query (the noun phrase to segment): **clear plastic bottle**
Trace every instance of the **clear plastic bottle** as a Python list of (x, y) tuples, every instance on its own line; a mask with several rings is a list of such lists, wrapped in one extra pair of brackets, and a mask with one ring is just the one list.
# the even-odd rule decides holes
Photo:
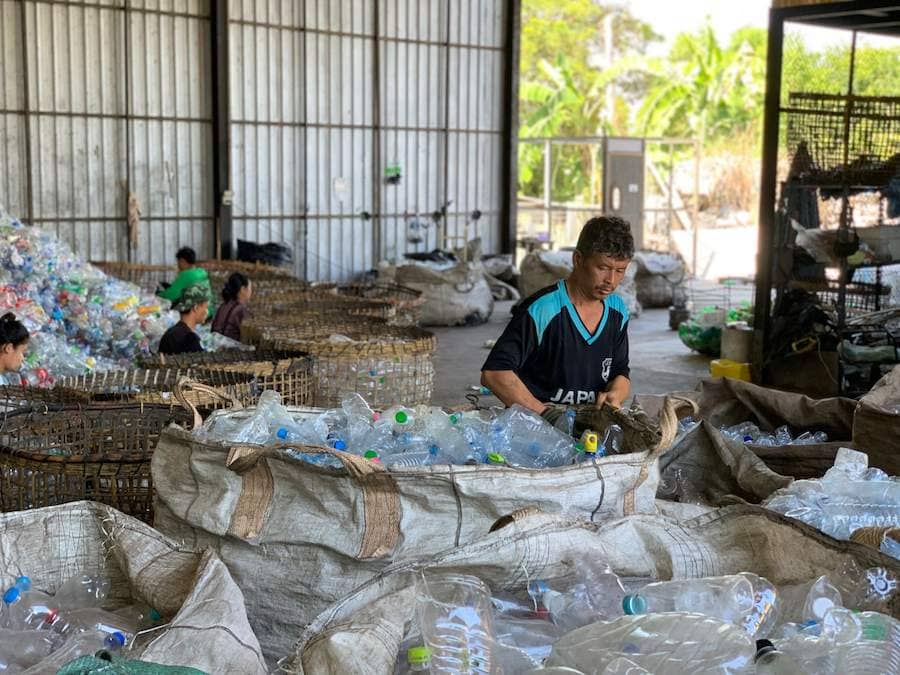
[(565, 633), (565, 629), (545, 619), (533, 617), (528, 618), (524, 617), (500, 614), (495, 616), (493, 624), (496, 638), (499, 643), (524, 653), (531, 662), (529, 667), (543, 662), (550, 653), (553, 644)]
[(790, 429), (787, 425), (782, 425), (775, 430), (775, 441), (778, 446), (784, 446), (789, 445), (793, 442), (793, 438)]
[(748, 614), (744, 624), (745, 629), (750, 637), (763, 638), (768, 636), (774, 628), (780, 617), (781, 600), (777, 590), (767, 579), (751, 573), (744, 572), (739, 574), (750, 582), (753, 588), (754, 600), (753, 610)]
[(161, 614), (155, 609), (143, 603), (137, 603), (117, 610), (113, 613), (119, 616), (130, 625), (134, 626), (138, 631), (146, 629), (156, 625), (162, 620)]
[(56, 621), (58, 614), (58, 606), (55, 599), (49, 595), (33, 589), (26, 591), (21, 590), (19, 586), (12, 586), (3, 594), (2, 619), (2, 626), (9, 629), (41, 628)]
[(900, 621), (886, 615), (875, 612), (863, 612), (858, 615), (862, 625), (862, 638), (837, 650), (835, 672), (844, 675), (870, 675), (876, 673), (883, 674), (900, 672)]
[(823, 575), (807, 583), (780, 588), (782, 620), (787, 623), (805, 624), (810, 622), (821, 623), (828, 611), (835, 607), (843, 607), (842, 595), (839, 590), (833, 585), (828, 577)]
[(428, 451), (414, 451), (412, 452), (402, 452), (393, 454), (383, 459), (383, 463), (389, 468), (396, 469), (410, 468), (424, 466), (431, 466), (434, 462), (435, 455)]
[(96, 575), (81, 574), (70, 578), (59, 587), (52, 598), (60, 611), (79, 609), (94, 607), (99, 607), (108, 595), (110, 584), (108, 580)]
[(757, 649), (756, 660), (756, 669), (755, 671), (757, 675), (806, 675), (806, 673), (796, 661), (788, 655), (777, 650), (771, 641), (764, 639), (759, 639), (756, 644)]
[(0, 629), (0, 672), (10, 672), (28, 668), (36, 664), (49, 655), (56, 645), (48, 631)]
[(600, 619), (591, 605), (585, 594), (571, 591), (564, 593), (553, 590), (543, 580), (530, 583), (529, 594), (538, 599), (541, 607), (546, 610), (552, 622), (563, 630), (568, 631), (576, 629)]
[(706, 616), (690, 613), (673, 612), (620, 617), (612, 621), (596, 623), (566, 634), (555, 645), (544, 667), (566, 666), (587, 673), (603, 673), (605, 668), (624, 656), (638, 666), (656, 675), (683, 675), (687, 673), (751, 673), (756, 650), (754, 643), (740, 627)]
[(55, 673), (71, 661), (79, 657), (93, 655), (100, 651), (115, 652), (120, 651), (125, 644), (124, 636), (120, 634), (109, 634), (94, 632), (80, 632), (69, 636), (61, 646), (35, 665), (25, 671), (23, 675), (45, 675), (49, 673)]
[(70, 610), (60, 615), (60, 619), (54, 628), (55, 632), (66, 635), (77, 633), (94, 633), (101, 634), (115, 641), (119, 641), (119, 635), (122, 639), (122, 644), (128, 643), (137, 631), (137, 626), (127, 617), (95, 607), (86, 607), (86, 608)]
[(390, 425), (396, 433), (411, 429), (416, 421), (416, 415), (414, 411), (403, 406), (394, 406), (384, 411), (378, 422)]
[(565, 413), (566, 420), (567, 430), (569, 436), (574, 438), (575, 432), (575, 423), (577, 416), (576, 412), (572, 407), (567, 407)]
[(492, 428), (502, 430), (506, 447), (498, 450), (496, 442), (494, 450), (505, 455), (510, 464), (531, 468), (559, 467), (572, 463), (574, 439), (551, 425), (538, 415), (518, 405), (513, 405), (498, 416)]
[(431, 653), (431, 674), (488, 674), (494, 672), (493, 655), (494, 634), (489, 590), (480, 579), (466, 575), (447, 574), (439, 576), (424, 576), (418, 580), (416, 587), (416, 603), (418, 620), (425, 642)]
[(614, 424), (606, 429), (602, 443), (604, 450), (604, 454), (608, 455), (615, 454), (622, 454), (624, 447), (624, 432), (618, 424)]
[(720, 619), (732, 623), (743, 624), (754, 609), (754, 592), (750, 581), (739, 575), (724, 576), (650, 583), (635, 594), (626, 595), (623, 601), (623, 611), (629, 615), (668, 612), (693, 612)]
[(623, 602), (626, 592), (620, 578), (604, 560), (581, 560), (576, 568), (589, 602), (598, 616), (605, 620), (610, 620), (623, 614)]

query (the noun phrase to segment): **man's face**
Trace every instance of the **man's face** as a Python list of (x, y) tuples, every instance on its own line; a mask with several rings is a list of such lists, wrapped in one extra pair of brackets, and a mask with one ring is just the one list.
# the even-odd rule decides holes
[(573, 254), (574, 276), (579, 288), (583, 294), (595, 300), (602, 300), (614, 292), (624, 278), (630, 259), (615, 258), (598, 253), (586, 257), (577, 251)]
[(184, 271), (190, 267), (189, 263), (185, 260), (181, 258), (177, 258), (176, 261), (177, 269), (180, 271)]
[(195, 306), (192, 311), (194, 312), (194, 317), (197, 323), (204, 323), (207, 317), (208, 311), (208, 302), (204, 302)]

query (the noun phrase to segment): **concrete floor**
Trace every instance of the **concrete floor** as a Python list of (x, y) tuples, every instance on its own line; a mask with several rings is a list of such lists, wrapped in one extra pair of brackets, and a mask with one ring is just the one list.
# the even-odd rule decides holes
[[(708, 375), (709, 358), (692, 352), (680, 342), (676, 332), (668, 329), (668, 309), (643, 310), (639, 317), (631, 321), (629, 329), (632, 393), (656, 394), (695, 389), (699, 379)], [(479, 383), (481, 366), (490, 351), (484, 347), (485, 341), (498, 338), (509, 319), (512, 302), (497, 302), (493, 315), (487, 323), (476, 327), (430, 328), (438, 337), (438, 348), (434, 359), (435, 373), (433, 404), (449, 407), (466, 404), (466, 395), (472, 393)], [(480, 400), (483, 405), (500, 404), (496, 398), (485, 396)]]

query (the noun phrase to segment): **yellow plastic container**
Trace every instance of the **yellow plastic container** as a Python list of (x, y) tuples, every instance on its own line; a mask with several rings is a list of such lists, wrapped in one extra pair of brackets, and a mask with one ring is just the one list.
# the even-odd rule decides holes
[(738, 362), (727, 359), (718, 359), (710, 361), (710, 373), (713, 378), (726, 377), (749, 382), (751, 380), (750, 369), (750, 364)]

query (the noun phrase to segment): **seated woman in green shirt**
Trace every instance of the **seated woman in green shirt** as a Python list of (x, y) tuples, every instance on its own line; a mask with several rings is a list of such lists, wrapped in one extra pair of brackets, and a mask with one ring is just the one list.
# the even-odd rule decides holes
[[(176, 252), (176, 262), (179, 272), (174, 281), (166, 287), (157, 289), (157, 295), (174, 303), (180, 299), (185, 289), (191, 286), (198, 285), (205, 287), (209, 297), (213, 297), (207, 271), (196, 265), (196, 253), (191, 247), (183, 247)], [(212, 316), (212, 310), (210, 306), (208, 318)]]

